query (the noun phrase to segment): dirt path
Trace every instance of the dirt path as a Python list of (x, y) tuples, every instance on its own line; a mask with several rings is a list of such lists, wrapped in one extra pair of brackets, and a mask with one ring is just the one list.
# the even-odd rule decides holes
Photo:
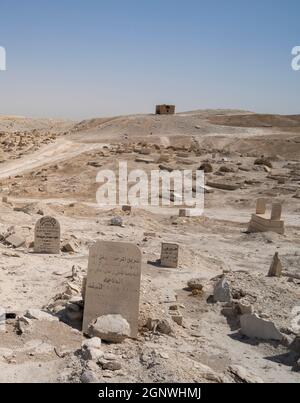
[(20, 159), (11, 161), (0, 166), (0, 179), (3, 179), (20, 174), (25, 172), (48, 164), (70, 159), (75, 157), (81, 154), (96, 149), (101, 149), (105, 145), (101, 143), (93, 144), (88, 144), (78, 143), (64, 139), (59, 139), (59, 140), (42, 148), (30, 155)]

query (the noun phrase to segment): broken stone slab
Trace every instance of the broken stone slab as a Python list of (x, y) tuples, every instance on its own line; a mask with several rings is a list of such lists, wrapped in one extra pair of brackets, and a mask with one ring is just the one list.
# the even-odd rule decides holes
[(95, 161), (90, 161), (86, 164), (89, 166), (93, 166), (92, 167), (98, 168), (102, 167), (103, 164), (99, 162)]
[(74, 242), (70, 241), (71, 242), (67, 242), (63, 243), (62, 248), (61, 246), (61, 251), (67, 253), (72, 253), (76, 252), (76, 247)]
[(18, 248), (24, 245), (26, 241), (25, 240), (25, 239), (17, 235), (13, 234), (14, 235), (11, 235), (5, 239), (5, 242), (9, 245), (15, 248)]
[(238, 189), (240, 189), (241, 186), (237, 184), (232, 184), (217, 182), (211, 182), (209, 181), (205, 184), (208, 186), (214, 188), (223, 190), (234, 191)]
[(176, 169), (172, 167), (167, 165), (161, 164), (160, 163), (159, 168), (160, 170), (164, 170), (170, 172), (172, 172)]
[(228, 282), (224, 276), (215, 286), (214, 291), (214, 302), (220, 302), (224, 303), (227, 302), (231, 302), (232, 298), (232, 296), (230, 286)]
[(36, 320), (47, 321), (58, 321), (59, 319), (55, 316), (51, 315), (51, 314), (46, 312), (39, 309), (28, 309), (24, 316), (27, 318)]
[(258, 315), (254, 314), (248, 314), (241, 316), (240, 320), (241, 326), (241, 333), (246, 336), (250, 338), (254, 338), (263, 340), (267, 340), (282, 341), (283, 336), (276, 327), (274, 323), (265, 319), (261, 319)]
[(154, 160), (156, 159), (144, 157), (137, 157), (135, 160), (135, 162), (144, 163), (149, 164), (157, 162)]
[(182, 314), (178, 311), (170, 311), (170, 315), (173, 321), (179, 325), (179, 326), (183, 326), (183, 318)]
[(106, 315), (98, 318), (94, 323), (89, 326), (89, 335), (94, 337), (98, 337), (103, 340), (108, 342), (117, 343), (122, 343), (126, 338), (130, 337), (131, 331), (130, 326), (126, 319), (125, 319), (120, 315)]
[(278, 252), (276, 252), (273, 259), (268, 275), (270, 277), (281, 277), (283, 268), (282, 264), (280, 260)]

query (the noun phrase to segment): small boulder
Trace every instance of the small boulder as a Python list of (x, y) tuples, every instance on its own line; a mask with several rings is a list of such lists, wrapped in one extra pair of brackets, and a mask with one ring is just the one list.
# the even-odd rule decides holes
[(258, 165), (265, 166), (269, 168), (273, 168), (273, 166), (271, 162), (268, 158), (262, 157), (257, 159), (256, 159), (254, 163), (254, 165)]
[(189, 289), (194, 290), (202, 291), (204, 287), (202, 283), (203, 283), (203, 279), (197, 278), (198, 279), (193, 279), (189, 281), (188, 281), (187, 285)]
[(211, 173), (213, 172), (213, 168), (211, 164), (208, 162), (204, 162), (199, 168), (198, 170), (203, 171), (205, 172), (203, 173)]
[(85, 340), (82, 343), (82, 348), (88, 348), (101, 349), (102, 345), (102, 343), (101, 339), (97, 337), (93, 337), (93, 338)]
[(113, 226), (123, 227), (124, 225), (123, 226), (123, 221), (121, 217), (115, 216), (117, 217), (113, 217), (110, 222), (110, 225)]
[(131, 331), (130, 326), (126, 319), (125, 319), (120, 315), (106, 315), (98, 318), (94, 323), (90, 325), (89, 330), (90, 336), (97, 337), (105, 341), (115, 343), (119, 343), (123, 342), (126, 338), (130, 337)]
[(121, 370), (122, 366), (121, 362), (117, 361), (108, 361), (102, 365), (103, 370), (116, 371)]
[(85, 384), (92, 383), (98, 383), (99, 381), (97, 377), (93, 371), (90, 370), (86, 370), (82, 373), (81, 378), (81, 382)]
[(76, 252), (76, 247), (74, 243), (75, 242), (69, 241), (71, 242), (67, 242), (63, 243), (62, 248), (61, 246), (61, 251), (67, 253), (72, 253)]

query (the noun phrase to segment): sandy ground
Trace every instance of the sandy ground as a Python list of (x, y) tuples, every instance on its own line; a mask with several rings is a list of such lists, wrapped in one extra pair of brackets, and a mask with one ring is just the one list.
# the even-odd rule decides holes
[[(299, 356), (281, 343), (247, 339), (239, 333), (239, 319), (238, 315), (224, 316), (223, 305), (210, 303), (215, 278), (225, 272), (234, 293), (241, 292), (259, 314), (267, 315), (288, 338), (296, 337), (291, 329), (293, 307), (300, 305), (300, 281), (286, 278), (268, 278), (267, 274), (275, 252), (279, 252), (285, 271), (300, 275), (300, 224), (298, 191), (300, 180), (300, 128), (299, 119), (232, 111), (197, 111), (170, 116), (139, 115), (109, 119), (95, 119), (77, 123), (50, 121), (37, 121), (12, 117), (0, 120), (0, 127), (12, 143), (17, 136), (36, 130), (34, 138), (35, 149), (20, 155), (15, 146), (4, 150), (5, 157), (0, 166), (1, 195), (9, 198), (0, 204), (0, 233), (4, 236), (9, 230), (26, 239), (26, 245), (16, 249), (0, 242), (0, 305), (10, 314), (4, 331), (0, 332), (0, 382), (82, 382), (82, 374), (89, 368), (100, 382), (299, 382), (297, 363)], [(40, 320), (33, 321), (21, 334), (17, 331), (18, 319), (28, 309), (36, 308), (53, 310), (55, 297), (71, 287), (74, 297), (80, 295), (82, 278), (86, 275), (89, 247), (97, 240), (133, 242), (141, 248), (143, 255), (143, 268), (138, 340), (127, 340), (122, 345), (103, 344), (104, 353), (113, 353), (122, 364), (121, 371), (104, 371), (95, 363), (82, 360), (80, 350), (83, 337), (78, 323), (51, 322)], [(205, 195), (205, 211), (202, 217), (178, 218), (178, 209), (172, 208), (163, 211), (159, 208), (135, 209), (129, 216), (120, 210), (103, 210), (97, 205), (95, 197), (98, 186), (94, 180), (99, 169), (117, 169), (117, 161), (128, 161), (129, 168), (158, 169), (160, 153), (170, 157), (166, 164), (175, 168), (195, 169), (208, 160), (214, 171), (206, 175), (206, 181), (238, 184), (238, 189), (231, 191), (215, 189)], [(55, 216), (62, 226), (62, 242), (73, 242), (76, 252), (51, 256), (33, 254), (30, 246), (34, 236), (34, 225), (41, 213)], [(249, 234), (245, 232), (258, 197), (284, 202), (285, 235), (270, 233)], [(150, 331), (145, 327), (148, 318), (170, 320), (169, 306), (177, 303), (183, 316), (183, 326), (172, 323), (172, 336)], [(180, 247), (180, 264), (178, 269), (165, 269), (155, 263), (160, 257), (160, 248), (163, 241), (179, 243)], [(205, 291), (194, 296), (186, 287), (191, 278), (201, 278)], [(272, 169), (254, 165), (254, 161), (262, 155), (271, 159)], [(109, 226), (110, 218), (118, 215), (122, 216), (125, 228)], [(149, 163), (135, 161), (137, 157), (152, 158)], [(151, 150), (145, 156), (140, 150)], [(155, 236), (144, 236), (151, 231)], [(39, 141), (39, 131), (43, 142)]]

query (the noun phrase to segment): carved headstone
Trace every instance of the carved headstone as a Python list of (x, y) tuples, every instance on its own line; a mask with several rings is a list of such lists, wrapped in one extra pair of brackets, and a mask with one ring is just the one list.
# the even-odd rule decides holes
[(115, 242), (105, 242), (99, 241), (90, 248), (87, 281), (85, 292), (85, 304), (83, 324), (83, 332), (87, 333), (90, 324), (94, 322), (98, 317), (106, 315), (120, 315), (127, 320), (130, 325), (132, 338), (136, 338), (138, 331), (138, 323), (141, 275), (141, 263), (142, 257), (140, 249), (135, 244)]
[(161, 266), (169, 268), (177, 268), (178, 266), (179, 252), (179, 246), (178, 244), (164, 243), (162, 244), (161, 257)]
[(46, 216), (37, 221), (35, 228), (34, 250), (36, 254), (37, 253), (54, 254), (59, 254), (60, 250), (60, 224), (56, 219), (52, 217)]

